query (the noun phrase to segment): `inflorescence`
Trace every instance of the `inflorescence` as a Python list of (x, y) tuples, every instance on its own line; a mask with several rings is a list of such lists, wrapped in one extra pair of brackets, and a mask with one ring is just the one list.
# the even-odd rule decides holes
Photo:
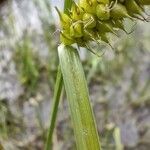
[(124, 19), (127, 18), (133, 21), (140, 20), (144, 21), (148, 21), (148, 14), (146, 14), (144, 7), (146, 5), (150, 5), (150, 0), (79, 0), (79, 3), (77, 3), (73, 2), (71, 9), (70, 9), (68, 14), (61, 12), (60, 12), (57, 7), (56, 9), (59, 15), (61, 24), (60, 39), (61, 42), (66, 45), (71, 45), (75, 43), (82, 47), (87, 47), (88, 49), (88, 44), (91, 40), (92, 41), (99, 43), (99, 41), (103, 41), (109, 44), (109, 39), (108, 41), (107, 33), (111, 33), (117, 35), (116, 30), (120, 29), (126, 32), (127, 33), (124, 26)]

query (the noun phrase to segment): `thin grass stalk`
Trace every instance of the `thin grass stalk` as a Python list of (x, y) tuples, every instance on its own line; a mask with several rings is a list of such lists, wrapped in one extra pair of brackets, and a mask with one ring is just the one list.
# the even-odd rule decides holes
[[(52, 139), (55, 126), (56, 122), (57, 115), (59, 102), (60, 101), (61, 91), (62, 93), (63, 80), (61, 72), (60, 66), (59, 64), (58, 69), (56, 81), (54, 92), (53, 102), (51, 112), (50, 126), (49, 128), (47, 137), (45, 146), (45, 150), (51, 150), (52, 148), (52, 140), (54, 139)], [(68, 9), (71, 8), (72, 2), (74, 1), (70, 0), (65, 0), (64, 5), (64, 12), (67, 13), (68, 13)]]
[(64, 11), (67, 15), (69, 12), (70, 7), (71, 8), (73, 0), (65, 0), (64, 5)]
[(71, 117), (73, 125), (74, 132), (76, 140), (77, 149), (80, 150), (101, 150), (100, 145), (99, 138), (97, 130), (96, 125), (90, 103), (88, 90), (86, 81), (82, 65), (77, 50), (71, 46), (65, 46), (61, 44), (58, 48), (58, 51), (61, 69), (63, 77), (64, 85), (67, 96), (68, 101), (71, 114)]
[(63, 80), (61, 72), (60, 66), (59, 64), (58, 69), (56, 80), (54, 91), (53, 103), (52, 106), (51, 113), (50, 126), (48, 132), (47, 139), (45, 147), (45, 150), (51, 150), (52, 148), (52, 139), (55, 126), (57, 116), (58, 108), (59, 103), (62, 89), (63, 84)]

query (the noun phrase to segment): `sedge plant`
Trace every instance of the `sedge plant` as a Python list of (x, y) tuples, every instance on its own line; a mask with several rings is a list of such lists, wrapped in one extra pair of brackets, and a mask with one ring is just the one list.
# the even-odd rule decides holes
[(77, 49), (72, 46), (75, 44), (79, 47), (84, 47), (95, 54), (95, 52), (90, 46), (91, 41), (96, 43), (94, 44), (99, 44), (103, 41), (111, 46), (107, 34), (111, 33), (117, 36), (116, 30), (122, 30), (126, 32), (124, 25), (124, 19), (129, 19), (134, 22), (138, 19), (139, 20), (147, 22), (148, 21), (148, 17), (144, 9), (144, 5), (150, 5), (150, 0), (81, 0), (77, 3), (71, 0), (66, 0), (64, 3), (65, 8), (63, 13), (56, 6), (56, 10), (60, 18), (60, 23), (61, 27), (60, 34), (60, 39), (61, 43), (58, 48), (59, 64), (58, 75), (56, 81), (56, 85), (54, 94), (53, 105), (51, 116), (50, 126), (45, 150), (52, 150), (52, 136), (55, 124), (59, 101), (62, 88), (62, 83), (64, 83), (65, 91), (66, 93), (71, 115), (76, 143), (77, 150), (101, 150), (101, 147), (97, 129), (90, 102), (86, 79), (83, 70), (82, 64), (79, 57)]

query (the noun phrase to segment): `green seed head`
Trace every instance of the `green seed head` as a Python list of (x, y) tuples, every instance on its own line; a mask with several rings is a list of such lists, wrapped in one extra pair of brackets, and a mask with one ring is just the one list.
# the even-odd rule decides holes
[(65, 13), (61, 13), (57, 7), (55, 7), (56, 10), (60, 18), (60, 22), (61, 26), (62, 29), (66, 29), (70, 27), (72, 21), (70, 17), (66, 14)]
[(74, 2), (72, 5), (71, 12), (71, 18), (74, 20), (81, 20), (84, 13), (83, 9)]
[(97, 0), (97, 2), (99, 2), (101, 4), (109, 4), (109, 0)]
[(98, 5), (97, 5), (96, 9), (96, 13), (97, 17), (101, 20), (109, 20), (110, 18), (110, 8), (109, 10), (108, 5), (100, 4)]
[(136, 0), (137, 3), (141, 5), (150, 5), (150, 0)]
[(146, 13), (144, 13), (144, 5), (150, 5), (150, 0), (80, 0), (78, 4), (74, 2), (70, 10), (70, 14), (69, 15), (61, 12), (56, 8), (57, 11), (59, 15), (61, 24), (62, 31), (60, 35), (60, 41), (66, 45), (70, 45), (74, 43), (76, 43), (80, 46), (86, 46), (89, 41), (95, 41), (93, 42), (99, 43), (99, 39), (106, 42), (107, 43), (111, 46), (108, 39), (106, 34), (108, 33), (112, 33), (116, 35), (117, 35), (115, 31), (120, 29), (124, 31), (128, 34), (132, 33), (131, 32), (127, 32), (124, 26), (123, 21), (126, 17), (132, 20), (139, 19), (143, 21), (148, 21), (145, 17)]
[(75, 22), (75, 23), (71, 25), (70, 30), (70, 36), (73, 37), (78, 38), (83, 36), (83, 24), (81, 23)]
[(61, 32), (60, 35), (60, 40), (63, 44), (67, 45), (71, 45), (76, 42), (75, 41), (74, 39), (69, 37), (69, 34), (68, 37), (65, 33)]
[(86, 28), (90, 29), (95, 27), (96, 25), (96, 20), (95, 16), (89, 13), (85, 13), (83, 16), (84, 29), (85, 28)]
[(132, 1), (130, 0), (126, 1), (125, 4), (126, 8), (130, 14), (131, 15), (136, 14), (140, 14), (138, 15), (142, 14), (142, 10), (138, 4), (133, 0)]
[(118, 3), (118, 5), (117, 3), (111, 11), (110, 10), (111, 18), (115, 20), (116, 19), (129, 18), (131, 17), (128, 15), (128, 12), (125, 6), (121, 4)]
[(79, 4), (81, 7), (82, 8), (83, 8), (85, 12), (93, 14), (96, 14), (95, 9), (96, 11), (96, 7), (98, 3), (97, 4), (97, 0), (80, 0)]

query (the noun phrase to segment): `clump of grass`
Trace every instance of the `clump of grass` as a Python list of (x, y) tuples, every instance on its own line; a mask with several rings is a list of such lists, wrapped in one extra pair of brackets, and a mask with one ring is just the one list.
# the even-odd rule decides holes
[(14, 137), (16, 134), (22, 130), (23, 126), (22, 125), (21, 127), (17, 125), (20, 123), (22, 123), (22, 118), (19, 117), (21, 116), (15, 116), (11, 111), (6, 101), (6, 99), (0, 99), (0, 141), (3, 140), (7, 140), (11, 137)]
[(32, 93), (37, 86), (37, 85), (39, 78), (39, 68), (37, 56), (33, 51), (30, 41), (30, 39), (26, 36), (23, 41), (18, 44), (16, 48), (16, 52), (14, 57), (16, 62), (16, 64), (19, 74), (21, 82), (28, 90)]

